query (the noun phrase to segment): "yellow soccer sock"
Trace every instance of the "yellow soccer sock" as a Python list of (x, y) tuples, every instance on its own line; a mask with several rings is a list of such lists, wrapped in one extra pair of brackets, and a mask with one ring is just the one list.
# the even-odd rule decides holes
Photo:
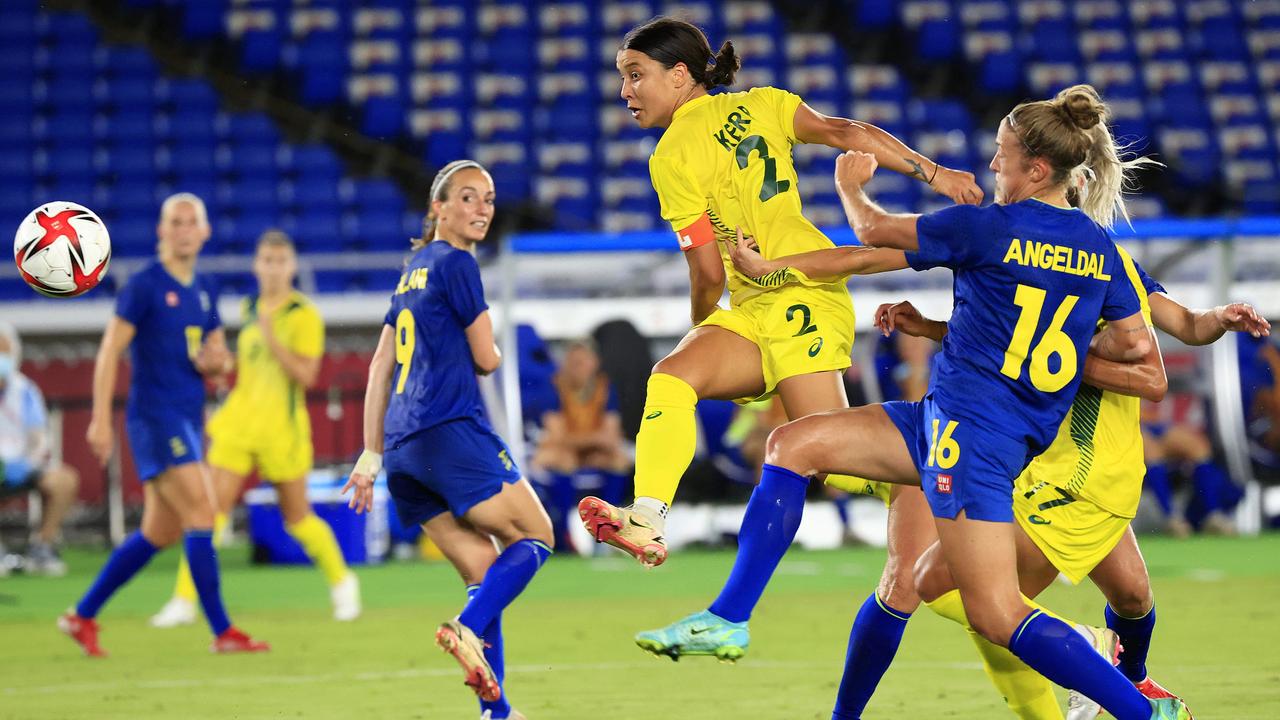
[[(985, 669), (992, 682), (1005, 699), (1010, 710), (1024, 720), (1062, 720), (1063, 716), (1050, 682), (1015, 656), (1007, 649), (991, 643), (973, 630), (968, 623), (959, 591), (951, 590), (927, 605), (936, 613), (965, 627), (983, 659)], [(1038, 608), (1037, 604), (1024, 597), (1028, 603)]]
[(340, 548), (330, 526), (313, 513), (309, 513), (304, 519), (287, 527), (288, 532), (303, 548), (307, 555), (323, 573), (331, 587), (344, 579), (349, 572)]
[(667, 505), (671, 504), (681, 478), (693, 458), (696, 446), (696, 431), (695, 408), (698, 398), (692, 387), (678, 377), (656, 372), (648, 380), (644, 417), (636, 443), (635, 497), (652, 497)]
[[(181, 552), (174, 592), (174, 597), (186, 600), (194, 604), (197, 599), (197, 592), (191, 576), (185, 553)], [(224, 513), (216, 513), (214, 522), (213, 537), (217, 545), (221, 546), (229, 520), (228, 515)]]

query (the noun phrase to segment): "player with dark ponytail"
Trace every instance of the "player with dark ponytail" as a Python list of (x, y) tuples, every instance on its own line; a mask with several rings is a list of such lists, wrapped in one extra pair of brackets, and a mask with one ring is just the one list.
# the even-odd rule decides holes
[[(840, 375), (849, 365), (854, 332), (854, 311), (845, 283), (789, 271), (753, 277), (734, 270), (724, 245), (746, 237), (768, 258), (833, 247), (833, 243), (803, 216), (790, 147), (802, 142), (871, 153), (885, 167), (920, 180), (956, 202), (976, 204), (983, 197), (971, 174), (943, 168), (874, 125), (817, 113), (794, 94), (772, 87), (711, 94), (718, 87), (731, 84), (741, 63), (730, 41), (714, 53), (702, 30), (683, 20), (660, 16), (626, 33), (616, 58), (622, 98), (640, 127), (665, 129), (648, 165), (663, 217), (674, 231), (690, 269), (692, 329), (674, 351), (655, 366), (648, 383), (644, 420), (637, 438), (635, 504), (624, 509), (590, 496), (578, 508), (591, 534), (652, 566), (665, 561), (664, 518), (696, 444), (695, 403), (706, 398), (749, 400), (779, 394), (790, 419), (848, 406)], [(751, 590), (784, 554), (800, 515), (777, 511), (803, 502), (807, 482), (794, 477), (763, 481), (752, 496), (742, 528), (742, 550), (720, 600), (709, 608), (664, 630), (637, 636), (642, 647), (653, 652), (741, 657), (747, 646), (746, 623), (758, 594)], [(828, 482), (855, 492), (889, 493), (866, 481), (834, 475)], [(900, 255), (872, 253), (868, 271), (906, 267)], [(895, 490), (904, 503), (925, 504), (918, 487)], [(727, 629), (685, 637), (684, 629), (695, 625)], [(726, 286), (730, 295), (728, 309), (717, 306)]]

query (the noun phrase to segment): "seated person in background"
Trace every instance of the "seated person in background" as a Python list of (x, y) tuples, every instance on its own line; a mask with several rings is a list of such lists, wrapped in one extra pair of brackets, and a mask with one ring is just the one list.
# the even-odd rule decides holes
[[(1215, 534), (1235, 534), (1235, 526), (1230, 514), (1244, 495), (1214, 457), (1212, 443), (1203, 430), (1190, 424), (1165, 422), (1160, 419), (1153, 404), (1144, 403), (1142, 413), (1142, 431), (1147, 472), (1143, 487), (1155, 496), (1166, 519), (1166, 527), (1169, 534), (1176, 537), (1187, 537), (1193, 529)], [(1194, 491), (1185, 511), (1185, 518), (1177, 513), (1174, 505), (1170, 474), (1178, 466), (1190, 466)]]
[[(21, 341), (11, 325), (0, 322), (0, 474), (0, 501), (36, 489), (42, 494), (43, 508), (41, 526), (31, 539), (24, 566), (29, 572), (53, 575), (65, 575), (66, 568), (56, 548), (63, 518), (76, 498), (79, 485), (79, 474), (69, 466), (50, 460), (47, 427), (47, 413), (42, 394), (33, 382), (19, 371), (21, 360)], [(0, 565), (0, 574), (6, 569)]]
[(1253, 459), (1257, 462), (1274, 470), (1280, 470), (1280, 389), (1274, 379), (1280, 374), (1280, 350), (1268, 339), (1243, 336), (1238, 339), (1242, 401)]
[(565, 532), (570, 513), (584, 494), (596, 493), (610, 502), (620, 504), (632, 461), (625, 450), (616, 396), (612, 391), (608, 377), (601, 371), (598, 355), (588, 341), (574, 341), (566, 350), (560, 369), (553, 377), (560, 405), (543, 415), (543, 430), (532, 463), (550, 473), (550, 501), (547, 508), (556, 531), (556, 540), (564, 547), (572, 547)]

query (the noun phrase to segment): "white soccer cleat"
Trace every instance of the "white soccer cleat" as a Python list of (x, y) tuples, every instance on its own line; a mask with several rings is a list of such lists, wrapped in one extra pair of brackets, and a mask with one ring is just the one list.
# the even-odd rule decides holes
[(163, 606), (159, 612), (150, 618), (150, 626), (158, 628), (170, 628), (194, 623), (197, 616), (197, 608), (195, 602), (178, 597), (173, 597)]
[(338, 621), (344, 622), (356, 620), (362, 612), (362, 608), (359, 584), (357, 577), (353, 572), (348, 572), (344, 579), (330, 588), (331, 600), (333, 607), (333, 618)]
[[(1074, 629), (1092, 644), (1094, 648), (1114, 665), (1118, 664), (1122, 648), (1117, 634), (1110, 629), (1077, 624)], [(1065, 720), (1092, 720), (1100, 715), (1103, 710), (1100, 704), (1076, 690), (1070, 690), (1068, 697), (1068, 709)]]

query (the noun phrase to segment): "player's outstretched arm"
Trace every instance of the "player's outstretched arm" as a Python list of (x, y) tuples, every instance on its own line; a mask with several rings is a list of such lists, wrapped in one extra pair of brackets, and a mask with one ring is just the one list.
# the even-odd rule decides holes
[(748, 277), (760, 278), (786, 268), (796, 271), (815, 281), (826, 282), (835, 282), (851, 275), (868, 275), (907, 268), (905, 254), (898, 250), (863, 247), (840, 247), (813, 251), (767, 260), (744, 237), (739, 226), (736, 241), (726, 241), (726, 248), (736, 269)]
[(1156, 327), (1188, 345), (1199, 346), (1210, 344), (1218, 340), (1227, 332), (1248, 332), (1254, 337), (1270, 336), (1270, 322), (1258, 315), (1253, 307), (1246, 303), (1233, 303), (1208, 309), (1193, 310), (1184, 306), (1162, 293), (1154, 293), (1149, 298), (1153, 321)]
[(877, 160), (870, 154), (851, 151), (838, 156), (836, 163), (835, 178), (837, 190), (850, 225), (861, 242), (866, 246), (912, 251), (918, 250), (917, 220), (921, 215), (888, 213), (871, 200), (863, 188), (877, 169)]
[(492, 322), (489, 313), (486, 309), (479, 314), (473, 322), (466, 328), (465, 332), (476, 372), (481, 375), (487, 375), (497, 370), (501, 363), (501, 353), (495, 343)]
[(958, 204), (980, 204), (984, 193), (976, 183), (974, 174), (943, 167), (907, 146), (895, 136), (872, 124), (840, 117), (826, 116), (801, 102), (794, 115), (794, 128), (797, 139), (808, 144), (821, 144), (845, 151), (857, 151), (872, 154), (881, 166), (925, 182), (937, 192), (951, 199)]
[(93, 401), (91, 421), (86, 433), (86, 439), (94, 455), (105, 466), (112, 452), (113, 438), (112, 406), (120, 355), (129, 345), (136, 333), (136, 326), (118, 316), (113, 316), (108, 322), (95, 362), (93, 381)]
[(364, 448), (341, 492), (354, 491), (348, 506), (360, 513), (372, 507), (374, 481), (381, 469), (384, 438), (384, 422), (391, 391), (391, 385), (395, 367), (395, 328), (384, 324), (378, 345), (370, 363), (363, 412), (363, 434)]

